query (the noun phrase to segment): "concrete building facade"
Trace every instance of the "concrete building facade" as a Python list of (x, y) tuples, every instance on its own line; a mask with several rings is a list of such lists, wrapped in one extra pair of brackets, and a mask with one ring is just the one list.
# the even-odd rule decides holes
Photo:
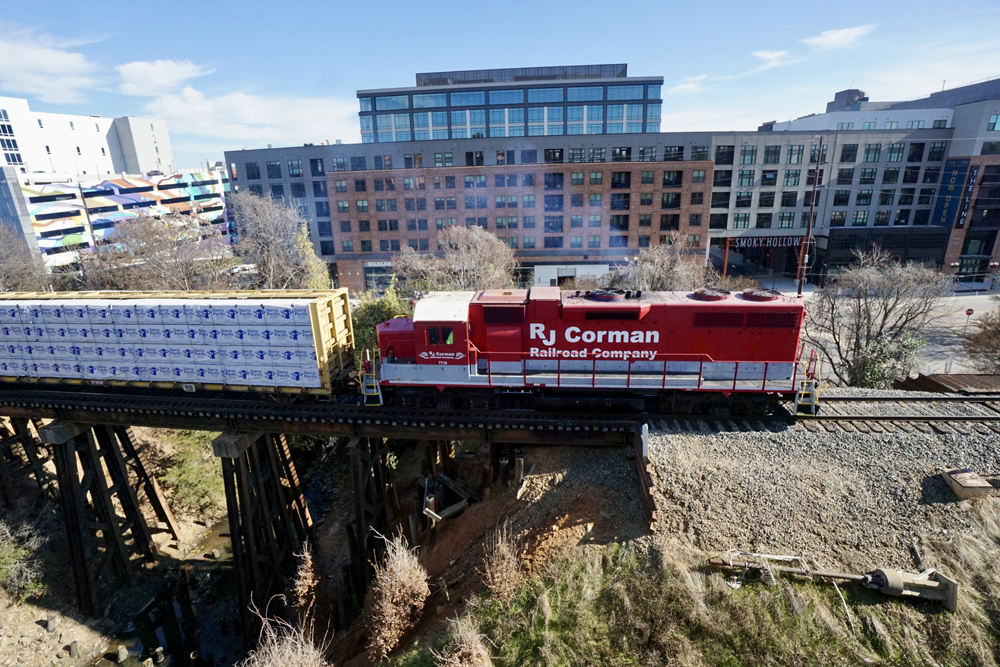
[(88, 180), (124, 173), (141, 175), (156, 171), (165, 172), (174, 170), (171, 145), (165, 121), (158, 119), (131, 117), (107, 118), (31, 111), (26, 99), (0, 97), (0, 144), (3, 154), (2, 164), (37, 180), (48, 178), (60, 180)]

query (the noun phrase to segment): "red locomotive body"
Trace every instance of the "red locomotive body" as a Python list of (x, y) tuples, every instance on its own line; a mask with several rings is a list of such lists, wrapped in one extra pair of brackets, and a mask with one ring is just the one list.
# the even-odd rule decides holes
[(647, 396), (671, 393), (711, 392), (728, 397), (740, 393), (790, 397), (800, 383), (814, 374), (814, 363), (802, 361), (799, 337), (805, 310), (801, 301), (765, 291), (734, 295), (718, 292), (571, 292), (552, 287), (537, 287), (527, 290), (433, 293), (417, 301), (413, 318), (401, 318), (378, 325), (379, 379), (382, 389), (409, 387), (409, 396), (415, 396), (414, 387), (461, 388), (460, 397), (476, 397), (476, 390), (530, 392), (547, 396), (626, 393)]

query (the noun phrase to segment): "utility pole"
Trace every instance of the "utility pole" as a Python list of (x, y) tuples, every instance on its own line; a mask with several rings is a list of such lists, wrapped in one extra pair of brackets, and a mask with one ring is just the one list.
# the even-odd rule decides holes
[(817, 189), (821, 171), (820, 167), (823, 163), (823, 137), (820, 135), (817, 156), (817, 163), (814, 171), (813, 186), (811, 197), (809, 216), (805, 236), (804, 234), (799, 252), (799, 258), (797, 276), (798, 285), (797, 288), (797, 297), (801, 299), (802, 295), (806, 269), (809, 261), (808, 246), (811, 240)]

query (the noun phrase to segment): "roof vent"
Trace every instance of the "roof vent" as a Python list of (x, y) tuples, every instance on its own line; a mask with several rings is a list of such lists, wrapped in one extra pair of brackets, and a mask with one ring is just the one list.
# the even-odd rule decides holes
[(607, 290), (599, 289), (599, 290), (586, 291), (585, 297), (591, 300), (607, 302), (620, 301), (626, 297), (626, 292), (622, 290)]
[(694, 291), (690, 298), (701, 301), (719, 301), (724, 300), (732, 293), (728, 290), (704, 287)]
[(747, 289), (742, 292), (742, 297), (747, 300), (752, 301), (773, 301), (778, 299), (781, 297), (781, 293), (775, 290), (767, 289), (754, 289)]

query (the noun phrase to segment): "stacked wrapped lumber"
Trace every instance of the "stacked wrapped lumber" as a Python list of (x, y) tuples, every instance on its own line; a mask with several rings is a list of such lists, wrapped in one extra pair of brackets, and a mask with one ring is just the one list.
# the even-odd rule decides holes
[(0, 295), (0, 378), (8, 381), (77, 382), (246, 389), (303, 391), (329, 394), (333, 382), (352, 364), (353, 334), (346, 290), (308, 291), (110, 293), (100, 292)]

